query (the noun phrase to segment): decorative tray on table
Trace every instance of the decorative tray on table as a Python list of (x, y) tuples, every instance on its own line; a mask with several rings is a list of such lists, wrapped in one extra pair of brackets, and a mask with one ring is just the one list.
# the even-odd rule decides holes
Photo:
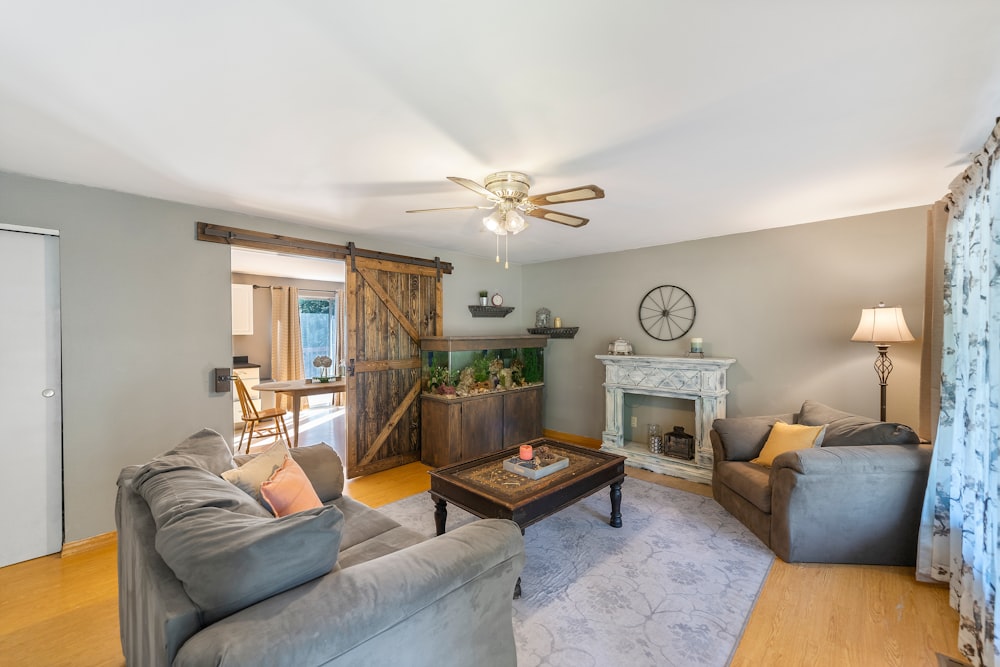
[(557, 456), (546, 451), (537, 453), (532, 460), (523, 460), (516, 456), (504, 460), (503, 465), (505, 470), (536, 480), (568, 467), (569, 458)]

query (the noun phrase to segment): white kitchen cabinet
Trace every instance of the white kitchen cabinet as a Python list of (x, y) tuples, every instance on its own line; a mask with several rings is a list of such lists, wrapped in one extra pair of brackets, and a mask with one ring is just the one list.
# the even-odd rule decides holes
[(253, 286), (248, 284), (232, 284), (232, 335), (253, 335)]

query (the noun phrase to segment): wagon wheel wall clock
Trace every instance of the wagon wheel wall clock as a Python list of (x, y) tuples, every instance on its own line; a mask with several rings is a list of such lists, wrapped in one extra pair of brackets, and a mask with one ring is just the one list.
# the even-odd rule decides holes
[(692, 297), (682, 288), (671, 285), (663, 285), (652, 289), (641, 300), (638, 313), (639, 321), (644, 331), (656, 340), (671, 341), (682, 337), (692, 328), (695, 319), (696, 309)]

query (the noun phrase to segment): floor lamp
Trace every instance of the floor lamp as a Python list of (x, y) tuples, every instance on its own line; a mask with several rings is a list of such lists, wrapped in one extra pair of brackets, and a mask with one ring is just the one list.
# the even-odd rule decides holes
[(874, 367), (880, 383), (880, 418), (883, 423), (886, 419), (886, 393), (887, 379), (892, 369), (892, 364), (887, 354), (890, 343), (914, 341), (914, 338), (906, 324), (901, 307), (886, 307), (885, 302), (880, 302), (877, 307), (863, 309), (858, 327), (851, 339), (853, 341), (875, 343), (879, 356), (875, 359)]

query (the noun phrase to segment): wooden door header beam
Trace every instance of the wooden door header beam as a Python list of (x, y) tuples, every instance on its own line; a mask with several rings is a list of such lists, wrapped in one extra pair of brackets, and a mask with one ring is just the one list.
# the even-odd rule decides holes
[(434, 269), (441, 273), (451, 274), (453, 269), (451, 262), (443, 262), (437, 256), (433, 259), (420, 258), (357, 248), (352, 242), (351, 247), (334, 244), (223, 226), (202, 222), (196, 222), (196, 240), (271, 251), (291, 253), (319, 258), (345, 260), (351, 256), (362, 257), (379, 260), (384, 260)]

